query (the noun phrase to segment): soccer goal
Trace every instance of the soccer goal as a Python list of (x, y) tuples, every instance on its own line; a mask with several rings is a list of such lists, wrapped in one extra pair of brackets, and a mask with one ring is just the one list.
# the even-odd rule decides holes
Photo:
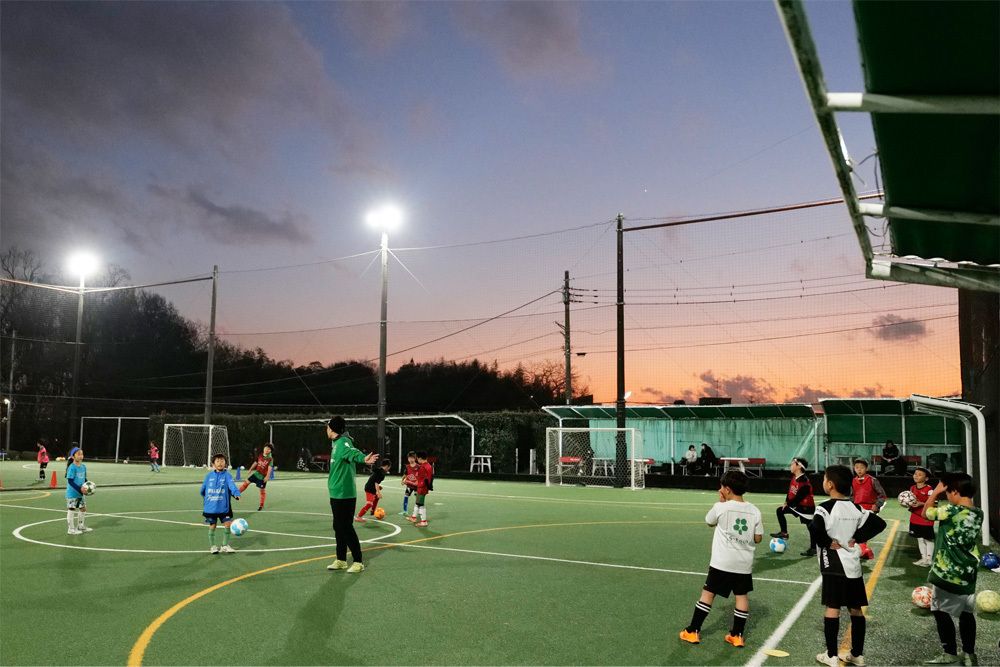
[(231, 463), (227, 426), (198, 424), (164, 424), (162, 460), (164, 466), (211, 466), (211, 458), (214, 454), (223, 453)]
[(643, 453), (641, 432), (634, 428), (546, 428), (546, 485), (562, 484), (608, 486), (636, 489), (644, 488), (645, 473), (649, 463)]

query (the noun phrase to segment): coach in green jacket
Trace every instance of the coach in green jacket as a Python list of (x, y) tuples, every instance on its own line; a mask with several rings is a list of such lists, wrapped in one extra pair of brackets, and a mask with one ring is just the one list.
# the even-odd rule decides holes
[[(346, 434), (346, 424), (343, 417), (337, 416), (330, 419), (327, 425), (327, 436), (332, 442), (328, 482), (328, 487), (333, 518), (333, 526), (336, 542), (336, 560), (327, 567), (328, 570), (346, 570), (352, 573), (358, 573), (364, 570), (363, 559), (359, 539), (353, 525), (353, 520), (356, 507), (357, 493), (355, 479), (355, 468), (358, 463), (373, 464), (378, 458), (378, 453), (365, 454), (355, 448), (352, 438)], [(354, 563), (349, 568), (346, 559), (349, 547)]]

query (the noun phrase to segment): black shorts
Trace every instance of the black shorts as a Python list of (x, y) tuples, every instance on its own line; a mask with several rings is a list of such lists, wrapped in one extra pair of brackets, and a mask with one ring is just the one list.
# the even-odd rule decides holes
[(205, 523), (209, 525), (214, 525), (220, 521), (224, 523), (231, 521), (233, 517), (232, 509), (225, 513), (203, 513), (203, 517), (205, 518)]
[(256, 485), (258, 488), (263, 489), (266, 487), (267, 481), (264, 477), (256, 472), (247, 477), (247, 482)]
[(909, 535), (915, 538), (922, 538), (934, 542), (935, 538), (934, 527), (932, 526), (915, 524), (911, 522), (909, 526)]
[(731, 593), (738, 595), (745, 595), (753, 590), (752, 574), (748, 574), (734, 573), (710, 567), (704, 588), (704, 590), (723, 597), (728, 598)]
[(411, 487), (413, 486), (406, 485), (405, 490), (405, 492), (404, 492), (406, 496), (410, 496), (416, 492), (416, 487)]
[(44, 469), (43, 470), (47, 467), (48, 463), (49, 462), (40, 462), (39, 465), (40, 469)]
[(822, 579), (822, 588), (821, 601), (823, 605), (829, 608), (839, 608), (844, 607), (855, 609), (867, 606), (868, 602), (864, 579), (860, 577), (855, 579), (842, 576), (823, 574)]

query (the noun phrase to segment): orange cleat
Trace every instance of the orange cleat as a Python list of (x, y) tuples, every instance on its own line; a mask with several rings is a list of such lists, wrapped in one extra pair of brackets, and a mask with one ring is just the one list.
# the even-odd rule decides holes
[(742, 648), (746, 645), (742, 636), (743, 635), (735, 635), (727, 634), (725, 637), (725, 641), (735, 647)]
[(685, 629), (679, 633), (679, 638), (683, 641), (693, 644), (697, 644), (700, 643), (700, 632), (696, 631), (690, 632)]

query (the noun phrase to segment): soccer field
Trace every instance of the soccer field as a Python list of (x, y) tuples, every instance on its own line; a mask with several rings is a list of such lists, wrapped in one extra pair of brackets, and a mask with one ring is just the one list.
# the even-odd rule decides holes
[[(89, 470), (99, 489), (88, 501), (92, 534), (67, 536), (62, 488), (4, 492), (0, 497), (0, 584), (2, 591), (0, 662), (5, 665), (48, 664), (388, 664), (548, 664), (809, 665), (823, 645), (816, 561), (796, 555), (805, 547), (805, 528), (793, 524), (789, 553), (772, 555), (764, 543), (758, 547), (746, 648), (737, 650), (722, 641), (731, 620), (732, 601), (717, 599), (698, 646), (682, 644), (676, 634), (689, 620), (707, 568), (713, 532), (702, 520), (716, 493), (651, 489), (633, 491), (439, 479), (428, 499), (429, 528), (417, 528), (399, 516), (401, 497), (396, 477), (386, 481), (385, 521), (357, 524), (369, 569), (359, 575), (325, 570), (334, 554), (325, 476), (282, 475), (268, 485), (267, 510), (256, 513), (257, 491), (251, 486), (235, 510), (249, 521), (251, 532), (232, 541), (238, 554), (210, 556), (196, 483), (113, 487), (113, 473), (139, 474), (139, 467), (105, 464)], [(911, 665), (939, 653), (932, 617), (909, 602), (911, 589), (923, 581), (927, 570), (910, 565), (918, 556), (901, 508), (887, 509), (889, 529), (872, 543), (877, 558), (866, 566), (872, 601), (866, 651), (868, 664)], [(979, 664), (999, 664), (1000, 615), (979, 615)], [(762, 509), (767, 533), (776, 529), (773, 511), (780, 497), (750, 493), (746, 498)], [(1000, 576), (982, 569), (979, 589), (1000, 589)], [(788, 657), (766, 657), (760, 652), (766, 643), (789, 653)]]

